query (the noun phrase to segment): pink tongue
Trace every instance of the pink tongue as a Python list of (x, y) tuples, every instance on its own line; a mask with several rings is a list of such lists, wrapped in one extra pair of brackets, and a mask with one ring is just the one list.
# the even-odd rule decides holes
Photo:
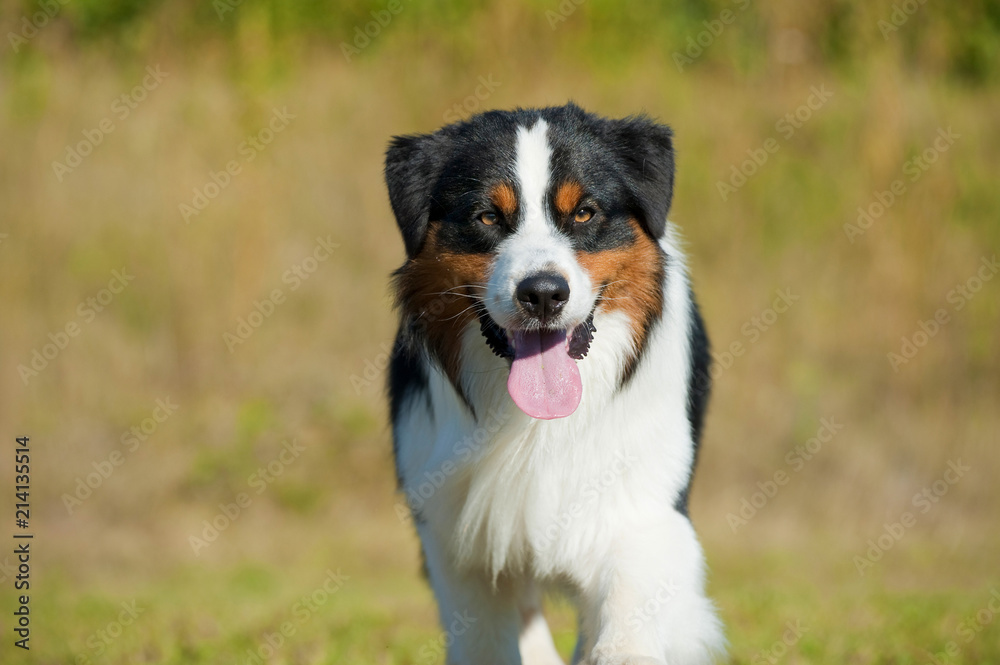
[(514, 358), (508, 381), (508, 391), (516, 405), (529, 416), (540, 419), (555, 419), (571, 415), (579, 405), (582, 394), (582, 384), (579, 370), (574, 359), (568, 355), (566, 331), (530, 331), (514, 333)]

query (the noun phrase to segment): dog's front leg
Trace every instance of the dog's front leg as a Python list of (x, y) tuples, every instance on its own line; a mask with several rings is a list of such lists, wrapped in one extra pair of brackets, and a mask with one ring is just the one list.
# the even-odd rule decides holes
[[(429, 526), (425, 524), (418, 527), (425, 555), (431, 585), (437, 599), (443, 634), (436, 643), (438, 652), (447, 650), (447, 665), (521, 665), (518, 644), (521, 621), (514, 592), (501, 581), (495, 588), (486, 574), (466, 573), (458, 571), (442, 543)], [(435, 656), (433, 650), (417, 656)]]
[(607, 559), (581, 590), (581, 624), (591, 632), (580, 642), (591, 646), (581, 662), (586, 665), (700, 665), (709, 663), (723, 650), (724, 640), (712, 603), (704, 596), (704, 567), (702, 551), (689, 521), (685, 516), (672, 511), (668, 515), (640, 524), (632, 523), (618, 535)]

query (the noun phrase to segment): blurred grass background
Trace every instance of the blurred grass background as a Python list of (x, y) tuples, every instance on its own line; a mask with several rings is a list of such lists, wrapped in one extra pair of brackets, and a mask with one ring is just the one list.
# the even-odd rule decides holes
[[(733, 663), (1000, 663), (1000, 628), (987, 604), (999, 586), (1000, 280), (973, 280), (1000, 245), (1000, 86), (1000, 5), (994, 2), (893, 3), (689, 0), (682, 3), (514, 0), (503, 2), (361, 2), (56, 0), (0, 3), (0, 421), (8, 452), (0, 456), (1, 512), (13, 522), (13, 438), (32, 436), (32, 651), (12, 647), (13, 556), (0, 554), (0, 661), (40, 663), (246, 663), (287, 621), (297, 629), (268, 658), (273, 663), (442, 663), (433, 599), (419, 576), (418, 547), (410, 525), (398, 519), (380, 370), (394, 330), (386, 277), (404, 257), (380, 177), (382, 154), (390, 134), (435, 130), (455, 113), (576, 101), (607, 116), (646, 111), (675, 128), (679, 171), (672, 217), (687, 237), (695, 285), (720, 362), (691, 509), (711, 567), (710, 588), (728, 628)], [(780, 469), (790, 480), (735, 534), (728, 518)], [(855, 561), (907, 510), (917, 522), (861, 576)], [(781, 147), (723, 200), (718, 184), (772, 136)], [(923, 514), (912, 501), (957, 459), (972, 468)], [(197, 554), (190, 541), (243, 491), (253, 502)], [(854, 242), (844, 230), (898, 178), (906, 189)], [(896, 371), (887, 360), (941, 308), (949, 321)], [(844, 427), (796, 472), (785, 456), (817, 433), (823, 417)], [(277, 288), (284, 297), (232, 353), (225, 339)], [(834, 94), (788, 137), (777, 125), (822, 86)], [(950, 127), (959, 137), (913, 182), (905, 168)], [(114, 126), (69, 173), (52, 168), (104, 120)], [(329, 568), (347, 577), (341, 588), (302, 617), (295, 604), (321, 587)], [(124, 116), (120, 99), (157, 66), (168, 75)], [(559, 648), (572, 649), (573, 621), (569, 607), (554, 599), (551, 609)], [(89, 304), (122, 268), (135, 279), (97, 313)], [(121, 463), (78, 504), (66, 500), (117, 452)], [(243, 143), (266, 128), (276, 108), (295, 116), (259, 150)], [(800, 298), (783, 314), (767, 313), (780, 289)], [(318, 237), (339, 245), (329, 259), (310, 262)], [(196, 192), (216, 192), (202, 212), (184, 220)], [(241, 171), (216, 191), (208, 185), (234, 159)], [(295, 440), (305, 451), (287, 464), (277, 463), (284, 442)], [(251, 480), (269, 463), (278, 472), (259, 495)], [(71, 322), (80, 327), (63, 349), (45, 348)], [(54, 355), (36, 375), (22, 375), (36, 351)], [(178, 406), (163, 422), (149, 421), (160, 398)], [(142, 611), (129, 625), (114, 627), (129, 602)], [(807, 630), (783, 646), (789, 621)], [(979, 287), (968, 299), (953, 289)]]

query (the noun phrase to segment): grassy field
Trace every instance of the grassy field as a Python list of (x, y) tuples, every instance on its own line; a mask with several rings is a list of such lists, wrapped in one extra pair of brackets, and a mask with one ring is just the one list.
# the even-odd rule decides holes
[[(410, 525), (398, 519), (382, 385), (394, 325), (386, 278), (404, 257), (381, 183), (381, 157), (390, 134), (432, 130), (458, 112), (574, 101), (610, 116), (646, 111), (674, 126), (680, 178), (671, 218), (683, 228), (719, 369), (691, 506), (735, 663), (999, 664), (999, 570), (1000, 280), (995, 279), (1000, 207), (1000, 90), (985, 69), (949, 70), (947, 34), (913, 56), (909, 40), (928, 31), (922, 13), (883, 40), (876, 23), (892, 6), (857, 10), (869, 37), (854, 59), (835, 60), (811, 32), (824, 18), (782, 2), (762, 4), (719, 36), (689, 68), (671, 58), (702, 19), (663, 31), (658, 42), (628, 39), (640, 15), (614, 26), (602, 55), (596, 23), (608, 5), (594, 0), (550, 27), (549, 4), (513, 2), (449, 16), (450, 28), (404, 12), (350, 62), (338, 47), (356, 25), (348, 20), (328, 43), (294, 42), (268, 29), (259, 4), (247, 3), (222, 21), (227, 40), (168, 39), (145, 23), (108, 42), (75, 43), (58, 20), (0, 66), (0, 428), (10, 448), (16, 435), (32, 437), (31, 651), (14, 648), (11, 619), (16, 603), (12, 546), (0, 547), (0, 663), (248, 663), (255, 652), (270, 663), (440, 663), (442, 638)], [(572, 651), (574, 617), (562, 600), (551, 599), (552, 622), (563, 654)], [(13, 453), (0, 455), (0, 514), (13, 517)], [(0, 18), (16, 24), (24, 11), (5, 6)]]

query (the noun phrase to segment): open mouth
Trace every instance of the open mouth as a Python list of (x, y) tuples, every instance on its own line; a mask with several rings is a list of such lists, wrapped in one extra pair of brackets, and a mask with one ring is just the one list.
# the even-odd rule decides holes
[(582, 395), (582, 383), (576, 361), (586, 357), (596, 329), (593, 323), (593, 313), (582, 323), (570, 329), (516, 329), (506, 330), (498, 326), (485, 310), (480, 311), (481, 331), (489, 346), (498, 357), (511, 359), (511, 368), (508, 380), (508, 391), (515, 404), (528, 415), (540, 419), (555, 419), (571, 415), (579, 405)]

